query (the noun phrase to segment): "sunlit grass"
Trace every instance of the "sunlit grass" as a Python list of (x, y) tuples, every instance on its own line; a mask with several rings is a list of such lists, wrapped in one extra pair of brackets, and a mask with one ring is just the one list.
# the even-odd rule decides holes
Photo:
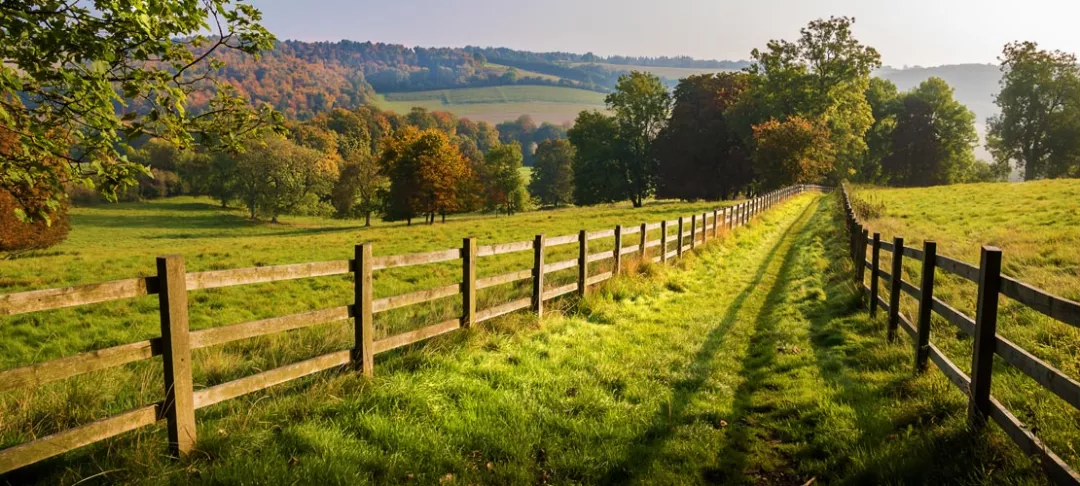
[[(885, 205), (883, 217), (868, 221), (869, 226), (891, 242), (894, 236), (904, 236), (906, 246), (921, 248), (925, 239), (937, 241), (938, 253), (979, 266), (981, 245), (997, 246), (1003, 250), (1003, 273), (1060, 296), (1075, 300), (1080, 299), (1080, 180), (1053, 180), (1037, 182), (959, 185), (920, 189), (856, 188), (855, 196)], [(992, 392), (1074, 469), (1080, 469), (1080, 412), (1043, 388), (1033, 380), (998, 358), (995, 362)], [(1049, 318), (1002, 295), (997, 332), (1074, 379), (1080, 379), (1080, 330)], [(970, 372), (972, 339), (936, 315), (932, 327), (932, 341), (940, 347), (966, 372)], [(977, 291), (977, 285), (938, 269), (936, 273), (935, 295), (973, 318)], [(904, 265), (905, 279), (917, 285), (920, 281), (921, 263), (910, 259)], [(917, 302), (906, 295), (902, 299), (902, 311), (909, 316), (916, 316)], [(883, 266), (888, 272), (887, 253), (883, 253)]]

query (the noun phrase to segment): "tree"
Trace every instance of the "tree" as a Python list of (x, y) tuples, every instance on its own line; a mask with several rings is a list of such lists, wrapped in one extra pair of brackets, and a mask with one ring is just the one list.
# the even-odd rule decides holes
[(911, 91), (902, 95), (891, 139), (891, 154), (884, 157), (882, 163), (882, 174), (890, 184), (908, 186), (925, 186), (965, 182), (971, 179), (975, 164), (973, 149), (978, 140), (974, 113), (954, 99), (953, 90), (944, 80), (933, 76)]
[(574, 174), (573, 169), (574, 149), (568, 140), (555, 139), (540, 142), (535, 153), (535, 161), (528, 190), (531, 194), (538, 198), (541, 204), (557, 207), (569, 203), (573, 200), (574, 186)]
[(516, 211), (523, 209), (524, 201), (522, 197), (523, 182), (520, 173), (523, 158), (520, 145), (516, 142), (503, 144), (493, 148), (484, 156), (483, 172), (479, 175), (485, 190), (485, 206), (487, 210), (501, 211), (508, 215), (512, 215)]
[(577, 117), (574, 125), (567, 133), (574, 150), (573, 171), (575, 179), (574, 200), (577, 205), (587, 205), (618, 201), (625, 199), (627, 192), (627, 182), (620, 160), (619, 130), (614, 118), (597, 111), (582, 111)]
[(764, 190), (771, 190), (794, 184), (817, 183), (832, 170), (833, 152), (828, 131), (823, 122), (816, 122), (795, 116), (783, 121), (773, 120), (757, 125), (752, 128), (756, 144), (755, 159), (762, 177), (762, 182)]
[(851, 176), (863, 178), (855, 169), (867, 148), (864, 136), (874, 121), (866, 95), (872, 71), (881, 66), (880, 55), (874, 48), (862, 45), (850, 32), (855, 19), (846, 17), (831, 17), (810, 22), (796, 42), (774, 40), (769, 42), (765, 51), (752, 50), (754, 62), (747, 71), (753, 75), (751, 91), (739, 113), (743, 126), (752, 126), (772, 119), (781, 120), (797, 116), (807, 120), (819, 120), (826, 125), (836, 157), (834, 180)]
[(1007, 165), (1011, 161), (1024, 170), (1024, 180), (1032, 180), (1051, 175), (1051, 164), (1057, 165), (1052, 174), (1057, 175), (1068, 173), (1068, 169), (1062, 170), (1061, 164), (1080, 157), (1080, 146), (1069, 141), (1080, 138), (1080, 126), (1074, 122), (1080, 115), (1080, 68), (1075, 55), (1057, 51), (1040, 50), (1035, 42), (1014, 42), (1006, 45), (1001, 58), (1002, 68), (1001, 91), (994, 100), (1002, 112), (988, 120), (987, 146), (998, 164)]
[(865, 135), (867, 149), (860, 164), (856, 168), (860, 180), (867, 182), (880, 182), (882, 162), (892, 151), (891, 143), (894, 129), (896, 125), (896, 115), (900, 110), (901, 99), (895, 84), (883, 78), (873, 77), (865, 94), (867, 101), (870, 106), (874, 122)]
[(656, 186), (657, 163), (653, 146), (654, 141), (667, 122), (672, 103), (670, 94), (657, 76), (647, 73), (633, 71), (629, 74), (621, 75), (614, 91), (606, 97), (605, 102), (614, 115), (615, 122), (619, 130), (619, 142), (622, 147), (619, 151), (622, 173), (626, 180), (626, 198), (630, 200), (634, 207), (641, 207), (645, 198), (651, 196)]
[(329, 192), (330, 184), (338, 169), (332, 158), (315, 150), (299, 146), (288, 140), (275, 136), (251, 143), (244, 153), (237, 157), (236, 172), (238, 191), (253, 220), (260, 215), (269, 216), (272, 222), (277, 222), (279, 215), (297, 211), (309, 195)]
[(370, 226), (372, 213), (378, 211), (381, 206), (380, 196), (386, 189), (386, 179), (382, 174), (377, 160), (363, 150), (355, 150), (346, 155), (340, 168), (340, 172), (332, 190), (332, 200), (337, 216), (344, 218), (363, 217), (365, 221), (365, 226)]
[[(150, 0), (143, 2), (93, 2), (92, 6), (76, 1), (45, 0), (6, 2), (0, 9), (0, 27), (4, 40), (0, 46), (0, 131), (17, 137), (17, 150), (0, 160), (0, 186), (19, 201), (16, 213), (22, 218), (43, 216), (63, 203), (65, 183), (96, 184), (108, 199), (115, 200), (118, 191), (135, 183), (137, 177), (149, 171), (124, 159), (128, 142), (149, 134), (184, 148), (196, 143), (217, 147), (240, 148), (246, 136), (267, 125), (280, 131), (281, 116), (265, 105), (257, 110), (247, 107), (230, 84), (215, 82), (223, 67), (215, 53), (232, 50), (254, 55), (272, 47), (273, 36), (259, 24), (261, 13), (250, 5), (227, 0), (184, 2), (173, 0)], [(210, 101), (200, 114), (186, 110), (190, 96), (198, 91)], [(44, 198), (22, 194), (45, 194)]]
[(413, 217), (424, 215), (429, 223), (433, 223), (437, 213), (444, 215), (458, 211), (459, 197), (458, 192), (462, 186), (462, 181), (472, 177), (469, 167), (458, 149), (447, 134), (436, 129), (420, 130), (410, 126), (397, 131), (394, 136), (388, 139), (380, 159), (383, 173), (389, 180), (384, 218), (390, 221), (405, 220), (410, 224)]
[(678, 198), (686, 200), (706, 199), (710, 200), (725, 199), (738, 190), (750, 184), (754, 175), (749, 148), (730, 126), (726, 112), (735, 105), (748, 85), (749, 75), (732, 73), (693, 75), (680, 81), (674, 92), (674, 103), (671, 118), (656, 140), (656, 157), (659, 161), (657, 196), (661, 198)]
[[(62, 201), (59, 206), (51, 208), (42, 216), (30, 221), (18, 218), (15, 211), (28, 205), (32, 207), (48, 207), (40, 200), (50, 198), (49, 189), (46, 185), (36, 188), (32, 187), (17, 198), (5, 189), (0, 187), (0, 259), (19, 251), (42, 249), (63, 242), (70, 230), (68, 218), (68, 201)], [(0, 131), (0, 159), (6, 158), (13, 151), (18, 150), (18, 141), (15, 135)], [(64, 165), (63, 161), (49, 158), (43, 162), (49, 165), (56, 166)]]

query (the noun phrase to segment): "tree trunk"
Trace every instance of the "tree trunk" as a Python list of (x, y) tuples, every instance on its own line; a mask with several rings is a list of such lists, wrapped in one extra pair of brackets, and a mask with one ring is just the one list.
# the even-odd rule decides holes
[(371, 223), (371, 213), (372, 212), (368, 211), (365, 214), (365, 227), (370, 227)]
[(408, 218), (407, 219), (407, 226), (411, 226), (411, 220), (412, 218), (410, 217)]
[(441, 214), (442, 223), (444, 223), (446, 222), (446, 214), (445, 212)]

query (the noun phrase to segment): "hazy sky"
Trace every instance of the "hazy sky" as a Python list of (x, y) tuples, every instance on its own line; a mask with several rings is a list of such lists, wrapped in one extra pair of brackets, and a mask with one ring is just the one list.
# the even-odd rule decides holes
[(855, 16), (858, 39), (879, 49), (886, 65), (934, 65), (971, 62), (994, 62), (1005, 42), (1020, 39), (1038, 41), (1042, 47), (1080, 52), (1080, 0), (737, 0), (543, 0), (535, 1), (503, 0), (252, 0), (264, 13), (264, 23), (281, 39), (318, 40), (367, 40), (425, 46), (505, 46), (524, 50), (656, 56), (687, 55), (702, 59), (748, 59), (750, 50), (776, 38), (793, 39), (809, 20), (834, 15)]

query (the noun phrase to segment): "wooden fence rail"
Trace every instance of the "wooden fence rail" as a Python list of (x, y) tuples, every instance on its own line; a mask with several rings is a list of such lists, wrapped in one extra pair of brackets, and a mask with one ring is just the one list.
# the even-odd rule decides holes
[[(969, 398), (969, 422), (976, 428), (984, 426), (989, 419), (995, 421), (1023, 451), (1037, 459), (1051, 480), (1060, 485), (1080, 485), (1080, 475), (1038, 439), (1033, 432), (990, 394), (995, 354), (1076, 409), (1080, 409), (1080, 383), (996, 333), (999, 295), (1004, 295), (1061, 322), (1080, 327), (1080, 303), (1061, 298), (1001, 274), (1002, 250), (988, 246), (982, 246), (980, 266), (976, 266), (937, 254), (935, 241), (925, 241), (922, 250), (904, 246), (903, 238), (895, 237), (892, 244), (881, 240), (879, 233), (873, 233), (872, 246), (867, 241), (868, 229), (855, 213), (846, 187), (842, 187), (841, 194), (858, 285), (869, 294), (870, 315), (874, 315), (877, 308), (885, 310), (888, 316), (888, 339), (893, 340), (898, 326), (903, 327), (915, 340), (915, 372), (925, 371), (929, 359)], [(930, 341), (930, 317), (934, 312), (973, 338), (971, 376), (967, 375)], [(978, 294), (974, 319), (934, 297), (934, 281), (936, 268), (978, 284)], [(901, 277), (904, 257), (922, 262), (922, 274), (919, 288)], [(914, 325), (899, 311), (899, 295), (903, 291), (919, 301), (917, 321)], [(891, 273), (879, 269), (881, 250), (892, 254)], [(879, 294), (879, 278), (889, 286), (890, 296), (888, 303)], [(871, 269), (869, 286), (863, 280), (863, 267)], [(869, 262), (866, 255), (868, 247), (871, 253)]]
[[(0, 372), (0, 392), (28, 388), (161, 355), (164, 360), (165, 401), (0, 450), (0, 475), (49, 458), (162, 420), (166, 422), (171, 453), (185, 456), (196, 444), (195, 410), (325, 370), (351, 365), (368, 377), (374, 373), (374, 356), (528, 307), (542, 317), (543, 302), (574, 292), (584, 295), (588, 288), (619, 274), (623, 255), (637, 252), (647, 260), (649, 248), (661, 247), (654, 261), (666, 261), (707, 240), (710, 228), (715, 239), (720, 228), (734, 229), (772, 205), (809, 190), (822, 190), (819, 186), (800, 185), (784, 188), (732, 206), (689, 217), (689, 228), (684, 228), (685, 217), (663, 222), (552, 237), (537, 235), (534, 240), (478, 246), (473, 238), (464, 238), (462, 247), (415, 254), (372, 256), (372, 244), (356, 245), (354, 259), (217, 271), (186, 273), (181, 255), (158, 258), (158, 275), (94, 284), (0, 295), (0, 317), (158, 294), (162, 336)], [(343, 274), (354, 273), (355, 299), (350, 305), (196, 331), (188, 331), (187, 292), (204, 289)], [(352, 349), (328, 354), (195, 391), (191, 375), (191, 350), (343, 320), (353, 319), (355, 343)], [(462, 261), (462, 282), (373, 300), (373, 271), (458, 260)], [(461, 294), (463, 316), (381, 339), (374, 339), (373, 314)], [(495, 276), (476, 278), (477, 258), (531, 250), (534, 254), (532, 267)], [(532, 279), (532, 296), (485, 309), (476, 310), (476, 290)], [(545, 249), (574, 243), (579, 245), (579, 258), (545, 264)], [(577, 282), (554, 288), (545, 287), (545, 274), (578, 267)], [(589, 275), (589, 263), (614, 259), (612, 271)], [(614, 237), (614, 245), (592, 254), (588, 250), (590, 241)], [(624, 246), (624, 236), (641, 234), (632, 246)], [(648, 240), (647, 232), (660, 228), (660, 240)], [(672, 239), (667, 227), (678, 224), (678, 234)], [(1052, 312), (1064, 312), (1048, 305)]]

